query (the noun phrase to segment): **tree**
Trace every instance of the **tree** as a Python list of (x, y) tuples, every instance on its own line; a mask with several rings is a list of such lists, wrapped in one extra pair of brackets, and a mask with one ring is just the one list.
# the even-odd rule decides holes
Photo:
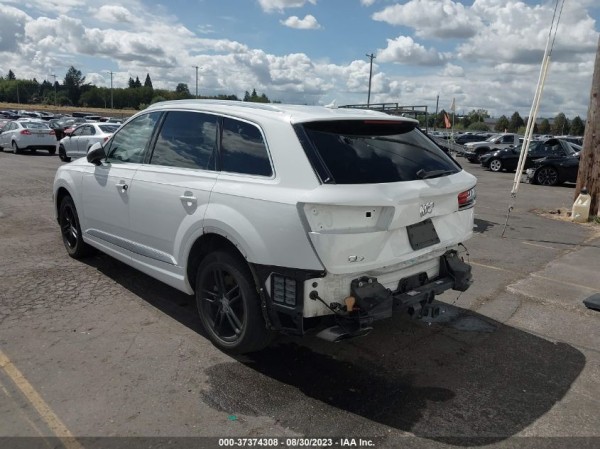
[(516, 110), (511, 117), (508, 128), (509, 132), (513, 132), (514, 133), (518, 132), (519, 128), (523, 127), (525, 124), (519, 113)]
[(468, 114), (469, 119), (471, 123), (478, 122), (483, 122), (485, 118), (489, 118), (489, 114), (487, 110), (483, 109), (479, 109), (475, 110), (471, 110)]
[(500, 132), (505, 132), (509, 127), (509, 122), (508, 118), (504, 115), (502, 115), (498, 120), (494, 128), (495, 131)]
[(134, 83), (134, 87), (137, 88), (141, 88), (142, 86), (141, 81), (140, 83), (139, 77), (136, 76), (135, 82)]
[(85, 82), (85, 78), (80, 71), (71, 66), (68, 70), (65, 76), (64, 81), (64, 85), (67, 92), (67, 96), (69, 99), (72, 105), (77, 105), (81, 94), (82, 90), (81, 90)]
[(468, 128), (471, 124), (472, 123), (470, 117), (467, 115), (466, 115), (461, 118), (460, 123), (464, 129), (468, 129)]
[(475, 123), (471, 123), (467, 129), (470, 131), (482, 131), (486, 132), (489, 131), (489, 127), (483, 122), (473, 122)]
[(554, 122), (552, 126), (552, 133), (555, 135), (564, 135), (569, 134), (570, 125), (564, 113), (561, 112), (554, 118)]
[(549, 134), (551, 131), (551, 127), (548, 119), (544, 118), (541, 122), (539, 128), (539, 132), (542, 134)]
[(580, 158), (578, 175), (574, 198), (575, 200), (583, 187), (586, 187), (591, 196), (590, 215), (598, 215), (599, 211), (600, 193), (600, 38), (599, 38), (595, 61), (594, 70), (590, 95), (590, 100), (584, 136), (584, 143)]
[(585, 127), (585, 126), (582, 119), (578, 116), (575, 116), (571, 122), (570, 131), (572, 135), (580, 136), (584, 135)]
[(153, 87), (152, 82), (150, 78), (149, 73), (147, 73), (147, 75), (145, 79), (144, 86), (145, 87), (150, 87), (148, 88), (153, 89)]
[(191, 98), (191, 95), (187, 84), (183, 83), (179, 83), (176, 87), (175, 92), (177, 97), (181, 99), (190, 98)]
[(9, 70), (7, 77), (7, 79), (12, 81), (17, 79), (16, 78), (16, 77), (13, 71), (11, 70)]
[(132, 77), (129, 77), (128, 82), (128, 87), (130, 88), (134, 88), (135, 86), (135, 82)]

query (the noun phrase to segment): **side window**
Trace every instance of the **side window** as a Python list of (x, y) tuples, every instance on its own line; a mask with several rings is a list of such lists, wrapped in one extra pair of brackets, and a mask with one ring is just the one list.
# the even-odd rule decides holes
[(174, 111), (168, 112), (157, 138), (150, 164), (188, 168), (215, 169), (215, 159), (217, 128), (218, 117), (212, 115), (186, 111)]
[(221, 146), (221, 171), (264, 176), (270, 176), (273, 174), (266, 146), (259, 128), (251, 124), (237, 120), (228, 118), (224, 118)]
[(142, 163), (144, 156), (144, 152), (149, 141), (152, 135), (153, 130), (160, 116), (160, 112), (153, 112), (151, 113), (142, 115), (129, 122), (118, 131), (113, 137), (110, 142), (110, 148), (106, 148), (107, 158), (107, 162), (118, 163), (124, 162), (135, 163)]
[(84, 131), (84, 135), (93, 135), (95, 134), (95, 130), (94, 126), (88, 125), (87, 127), (86, 125), (86, 130)]
[(71, 134), (72, 137), (76, 137), (82, 135), (83, 129), (83, 127), (78, 127), (80, 128), (76, 128)]

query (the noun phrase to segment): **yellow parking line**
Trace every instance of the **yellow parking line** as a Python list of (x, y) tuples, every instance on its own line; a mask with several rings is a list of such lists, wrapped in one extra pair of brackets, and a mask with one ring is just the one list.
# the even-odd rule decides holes
[(10, 378), (31, 404), (36, 409), (40, 416), (57, 438), (61, 440), (66, 449), (83, 449), (83, 448), (56, 414), (52, 410), (39, 394), (7, 356), (0, 350), (0, 367)]

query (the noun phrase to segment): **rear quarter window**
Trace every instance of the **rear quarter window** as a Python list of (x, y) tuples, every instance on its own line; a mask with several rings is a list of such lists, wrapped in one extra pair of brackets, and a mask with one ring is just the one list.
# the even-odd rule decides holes
[(238, 120), (229, 118), (224, 118), (220, 152), (221, 156), (221, 171), (262, 176), (272, 176), (273, 174), (268, 152), (261, 132), (259, 128), (252, 124)]
[(314, 169), (324, 183), (348, 184), (367, 184), (400, 182), (448, 175), (459, 172), (461, 168), (411, 122), (363, 120), (346, 120), (342, 121), (313, 122), (297, 125), (296, 130), (312, 164), (321, 166)]

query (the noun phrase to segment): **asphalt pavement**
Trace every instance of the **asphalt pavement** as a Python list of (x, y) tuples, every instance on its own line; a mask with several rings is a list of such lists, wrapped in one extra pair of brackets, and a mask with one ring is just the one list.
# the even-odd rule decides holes
[(414, 447), (600, 447), (600, 313), (584, 307), (582, 300), (600, 291), (600, 226), (576, 224), (549, 213), (571, 209), (574, 186), (548, 187), (522, 184), (504, 234), (513, 173), (490, 173), (459, 158), (464, 167), (479, 178), (474, 235), (463, 255), (473, 266), (475, 283), (466, 293), (449, 292), (438, 298), (443, 312), (434, 322), (415, 321), (401, 315), (376, 324), (374, 331), (366, 337), (332, 345), (309, 335), (304, 338), (281, 337), (263, 352), (235, 358), (216, 350), (202, 334), (193, 299), (102, 254), (81, 262), (67, 257), (52, 210), (51, 185), (59, 158), (42, 154), (0, 155), (0, 447), (131, 447), (138, 443), (143, 447), (221, 447), (228, 441), (215, 439), (278, 437), (279, 446), (300, 447), (299, 437), (331, 438), (332, 447), (344, 447), (344, 438), (379, 448)]

